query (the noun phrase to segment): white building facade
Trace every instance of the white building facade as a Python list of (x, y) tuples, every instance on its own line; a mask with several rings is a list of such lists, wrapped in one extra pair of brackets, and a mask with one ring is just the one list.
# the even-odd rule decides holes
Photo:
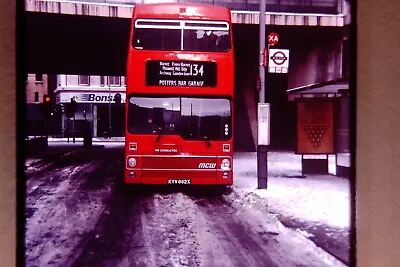
[[(89, 123), (93, 137), (124, 136), (124, 106), (126, 94), (125, 76), (100, 76), (78, 75), (57, 75), (57, 86), (54, 92), (55, 100), (58, 107), (61, 112), (61, 130), (63, 137), (83, 136), (86, 127)], [(71, 104), (71, 99), (74, 99), (76, 103), (76, 110), (73, 117), (69, 111)], [(115, 104), (114, 97), (118, 92), (121, 96), (121, 105)]]

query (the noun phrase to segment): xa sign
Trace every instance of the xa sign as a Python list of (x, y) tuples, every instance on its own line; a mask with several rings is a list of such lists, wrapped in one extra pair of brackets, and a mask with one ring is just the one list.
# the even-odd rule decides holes
[(277, 43), (278, 43), (279, 39), (279, 35), (277, 33), (273, 32), (269, 34), (267, 38), (269, 44), (274, 45)]

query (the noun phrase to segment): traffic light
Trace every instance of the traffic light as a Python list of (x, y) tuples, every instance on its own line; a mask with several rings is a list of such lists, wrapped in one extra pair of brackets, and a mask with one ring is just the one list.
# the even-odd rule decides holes
[(114, 100), (116, 104), (121, 104), (121, 94), (120, 93), (116, 93), (114, 99)]
[(41, 110), (42, 114), (46, 117), (50, 116), (52, 109), (52, 102), (50, 96), (46, 94), (43, 95), (43, 100), (41, 104)]
[(63, 103), (59, 103), (61, 104), (58, 104), (57, 108), (58, 106), (58, 112), (63, 113), (65, 113), (65, 105)]
[(46, 94), (44, 94), (43, 97), (43, 103), (51, 103), (51, 98)]

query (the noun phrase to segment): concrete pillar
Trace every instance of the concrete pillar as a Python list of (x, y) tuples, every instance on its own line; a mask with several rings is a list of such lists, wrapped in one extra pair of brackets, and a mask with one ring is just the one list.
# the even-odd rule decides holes
[(62, 137), (65, 137), (65, 129), (66, 125), (65, 124), (66, 114), (64, 111), (61, 115), (61, 129)]
[(97, 104), (92, 104), (93, 121), (93, 137), (97, 137), (97, 119), (98, 121), (97, 114)]

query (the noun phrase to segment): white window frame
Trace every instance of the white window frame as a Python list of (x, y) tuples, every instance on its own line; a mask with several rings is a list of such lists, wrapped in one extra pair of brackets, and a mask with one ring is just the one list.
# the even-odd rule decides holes
[[(44, 81), (44, 77), (43, 76), (45, 75), (41, 74), (35, 74), (35, 82), (38, 83), (43, 83)], [(37, 77), (40, 76), (41, 78), (41, 80), (38, 80)]]
[[(121, 77), (119, 76), (108, 76), (107, 79), (108, 77), (108, 82), (109, 86), (120, 87), (121, 85)], [(110, 82), (113, 81), (113, 83)], [(114, 82), (117, 81), (116, 83)]]
[[(78, 75), (78, 85), (83, 86), (90, 86), (90, 75)], [(84, 83), (81, 81), (81, 77), (87, 77), (88, 81), (87, 79), (87, 83)]]
[(106, 85), (106, 76), (100, 76), (100, 86), (103, 87)]
[[(34, 101), (35, 103), (39, 103), (40, 101), (40, 93), (37, 91), (35, 91), (34, 94)], [(37, 95), (37, 99), (36, 97)]]

